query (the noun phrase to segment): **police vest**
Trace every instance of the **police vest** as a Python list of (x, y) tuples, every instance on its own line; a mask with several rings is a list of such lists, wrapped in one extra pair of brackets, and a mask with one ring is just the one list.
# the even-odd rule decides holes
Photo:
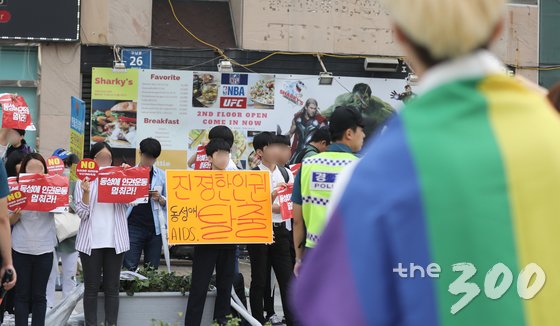
[(320, 154), (315, 155), (304, 160), (301, 169), (302, 212), (307, 232), (306, 247), (311, 248), (315, 247), (316, 243), (324, 229), (327, 220), (326, 211), (334, 184), (339, 173), (348, 165), (358, 158), (351, 153), (337, 152), (325, 152)]

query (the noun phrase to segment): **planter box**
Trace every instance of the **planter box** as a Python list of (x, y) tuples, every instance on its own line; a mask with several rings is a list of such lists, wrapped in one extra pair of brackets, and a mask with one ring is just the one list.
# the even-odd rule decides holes
[[(152, 325), (152, 320), (162, 321), (174, 325), (175, 322), (179, 325), (184, 325), (184, 315), (186, 310), (188, 299), (188, 292), (184, 296), (178, 292), (146, 292), (144, 293), (136, 293), (132, 296), (128, 296), (125, 292), (120, 294), (118, 322), (118, 326)], [(214, 308), (216, 297), (216, 291), (210, 291), (207, 296), (201, 324), (201, 326), (206, 326), (211, 324), (213, 320)], [(104, 297), (103, 293), (99, 293), (98, 300), (98, 323), (104, 322)]]

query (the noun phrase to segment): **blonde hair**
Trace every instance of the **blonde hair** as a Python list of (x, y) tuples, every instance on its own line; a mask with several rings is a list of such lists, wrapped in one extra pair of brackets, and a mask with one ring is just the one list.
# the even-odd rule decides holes
[(397, 24), (412, 42), (427, 49), (434, 60), (451, 59), (468, 53), (488, 43), (498, 23), (505, 13), (505, 0), (380, 0)]

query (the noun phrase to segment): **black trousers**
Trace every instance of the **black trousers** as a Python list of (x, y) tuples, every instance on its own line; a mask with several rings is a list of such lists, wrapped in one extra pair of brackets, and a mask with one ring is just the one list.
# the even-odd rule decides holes
[(270, 245), (248, 245), (248, 249), (251, 263), (251, 273), (252, 279), (250, 293), (250, 299), (251, 309), (253, 317), (263, 324), (265, 323), (263, 307), (266, 293), (267, 283), (267, 274), (271, 275), (267, 270), (267, 265), (269, 262), (274, 270), (279, 285), (284, 313), (288, 326), (294, 325), (288, 302), (288, 289), (290, 281), (293, 275), (293, 264), (290, 251), (289, 231), (282, 225), (278, 227), (274, 227), (274, 234), (275, 242)]
[(185, 318), (185, 326), (200, 326), (210, 281), (215, 267), (216, 271), (216, 279), (217, 295), (214, 312), (214, 319), (217, 320), (223, 319), (231, 313), (231, 309), (230, 300), (234, 277), (235, 261), (235, 246), (231, 245), (200, 245), (195, 247), (193, 261), (191, 285)]
[(13, 250), (13, 264), (18, 274), (17, 284), (15, 290), (15, 326), (28, 326), (28, 321), (29, 313), (32, 312), (32, 326), (45, 326), (45, 319), (47, 303), (46, 298), (46, 289), (53, 262), (53, 252), (40, 255), (33, 255), (23, 254)]
[(274, 302), (275, 292), (275, 288), (273, 287), (275, 279), (274, 281), (271, 274), (272, 268), (270, 259), (266, 268), (266, 277), (267, 275), (266, 284), (264, 298), (264, 311), (266, 314), (267, 319), (275, 314)]
[(98, 326), (97, 315), (97, 298), (101, 283), (102, 281), (105, 297), (104, 307), (105, 309), (105, 318), (104, 325), (111, 326), (117, 325), (119, 306), (120, 273), (123, 262), (124, 253), (116, 254), (115, 248), (104, 248), (102, 249), (93, 249), (90, 256), (80, 252), (80, 256), (83, 268), (84, 284), (85, 289), (83, 302), (85, 321), (85, 326)]

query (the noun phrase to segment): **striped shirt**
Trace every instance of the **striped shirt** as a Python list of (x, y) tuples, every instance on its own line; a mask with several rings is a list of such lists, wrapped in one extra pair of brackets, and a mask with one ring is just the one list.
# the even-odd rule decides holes
[[(96, 180), (90, 183), (90, 203), (88, 207), (83, 201), (83, 192), (81, 188), (81, 180), (76, 183), (74, 200), (75, 201), (76, 213), (81, 219), (81, 221), (76, 241), (76, 250), (91, 256), (92, 244), (92, 238), (95, 236), (92, 231), (92, 221), (90, 217), (94, 215), (94, 211), (97, 204), (97, 188), (98, 182)], [(124, 204), (114, 204), (115, 220), (115, 250), (117, 254), (125, 252), (130, 249), (130, 245), (127, 220), (127, 214), (126, 214), (128, 205)]]

